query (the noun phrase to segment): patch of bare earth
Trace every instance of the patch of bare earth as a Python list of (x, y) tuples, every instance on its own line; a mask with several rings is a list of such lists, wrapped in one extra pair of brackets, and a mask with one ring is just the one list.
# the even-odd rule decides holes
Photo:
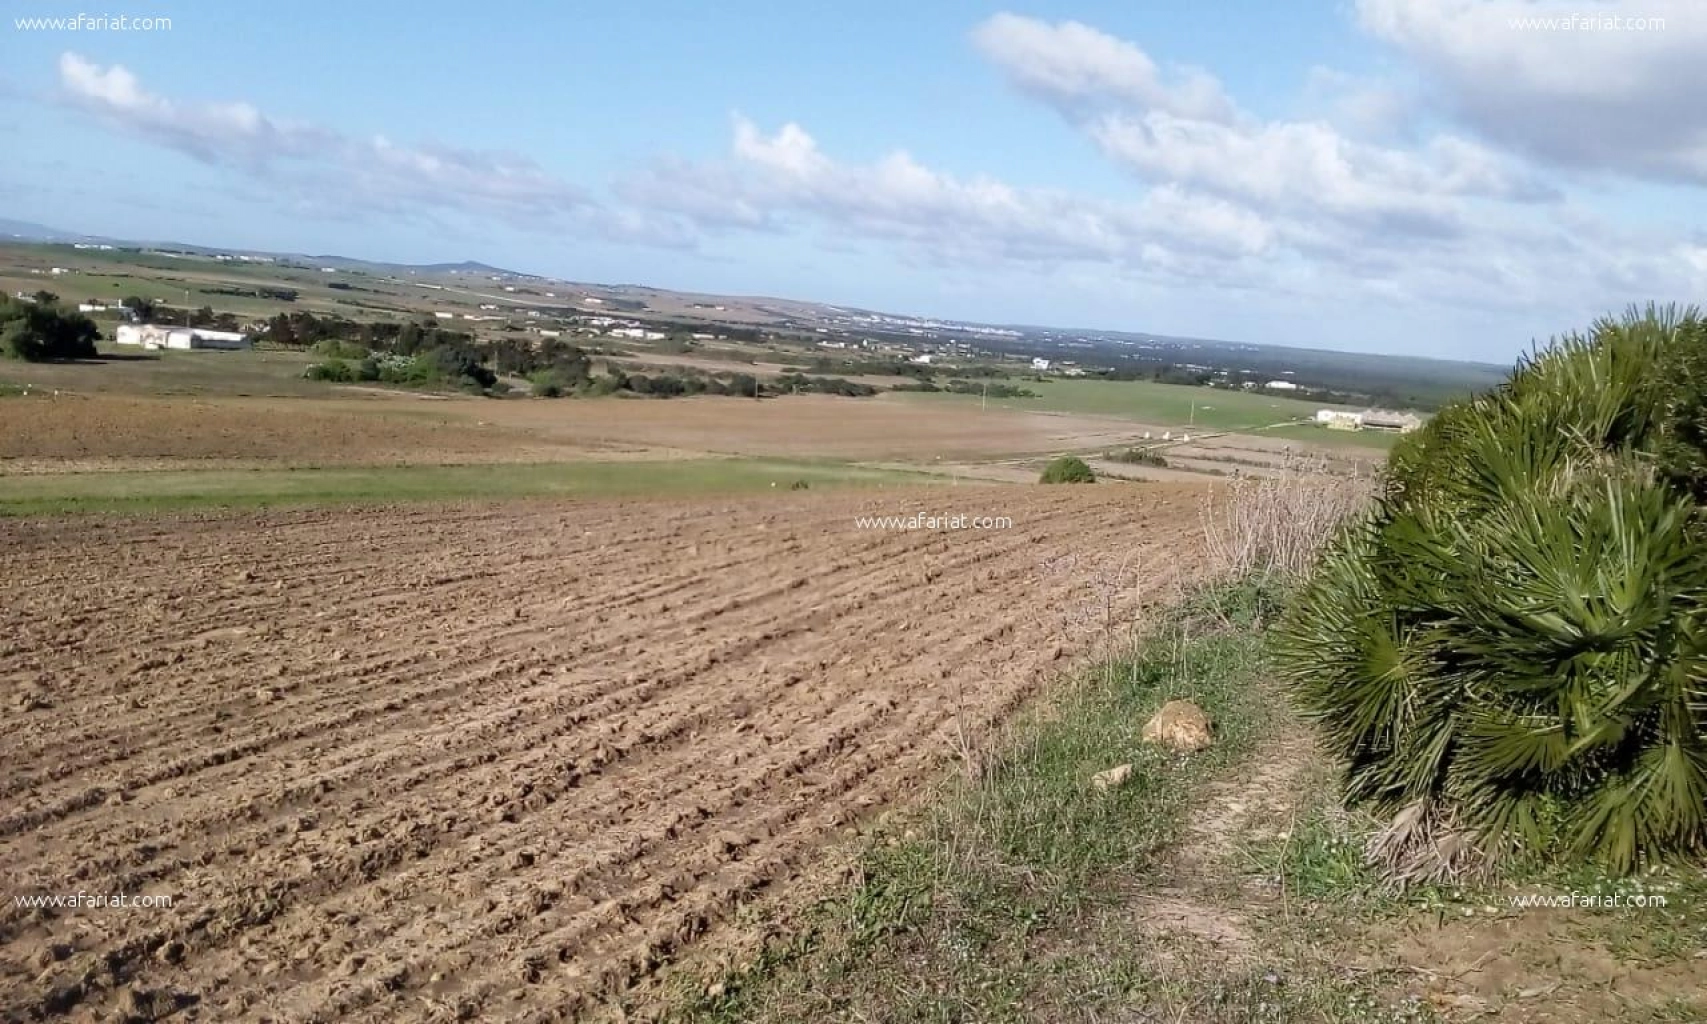
[[(859, 530), (855, 516), (905, 513), (894, 496), (805, 493), (764, 499), (416, 506), (122, 519), (0, 520), (0, 682), (9, 718), (0, 747), (0, 1020), (123, 1019), (322, 1021), (563, 1020), (591, 1011), (689, 951), (720, 942), (743, 904), (809, 880), (840, 830), (905, 798), (938, 770), (964, 729), (989, 730), (1054, 678), (1073, 643), (1071, 581), (1047, 570), (1057, 560), (1119, 547), (1143, 552), (1153, 592), (1189, 570), (1200, 533), (1194, 490), (1162, 488), (962, 488), (960, 511), (1013, 517), (1012, 530)], [(27, 908), (15, 896), (169, 897), (170, 906)]]
[(1266, 877), (1254, 867), (1248, 849), (1287, 843), (1300, 813), (1322, 802), (1332, 774), (1315, 747), (1310, 729), (1290, 714), (1280, 714), (1274, 731), (1253, 760), (1235, 774), (1205, 787), (1182, 841), (1163, 863), (1157, 887), (1134, 895), (1129, 904), (1141, 932), (1154, 940), (1153, 956), (1182, 970), (1214, 978), (1262, 969), (1330, 982), (1371, 985), (1393, 1005), (1417, 1004), (1441, 1019), (1495, 1021), (1510, 1024), (1596, 1024), (1609, 1021), (1683, 1021), (1707, 1009), (1707, 951), (1662, 956), (1645, 947), (1639, 928), (1594, 915), (1641, 914), (1641, 910), (1513, 909), (1499, 895), (1495, 906), (1435, 911), (1399, 906), (1373, 914), (1366, 907), (1301, 900), (1283, 878)]
[(370, 398), (334, 400), (298, 399), (144, 398), (81, 395), (21, 399), (0, 403), (0, 475), (9, 474), (334, 465), (535, 462), (581, 457), (600, 447), (591, 437), (542, 437), (473, 416), (481, 403), (488, 410), (502, 403), (471, 399), (432, 404)]
[(1265, 929), (1264, 916), (1278, 909), (1276, 892), (1262, 880), (1252, 877), (1240, 854), (1248, 844), (1278, 837), (1287, 831), (1304, 794), (1304, 781), (1313, 768), (1313, 739), (1305, 726), (1291, 715), (1278, 715), (1273, 730), (1262, 740), (1257, 754), (1228, 776), (1204, 786), (1179, 840), (1159, 866), (1155, 888), (1134, 896), (1131, 906), (1141, 929), (1164, 940), (1182, 938), (1231, 961), (1254, 961), (1263, 955), (1259, 936)]
[(1613, 944), (1595, 914), (1641, 914), (1641, 910), (1608, 910), (1500, 907), (1494, 916), (1416, 914), (1365, 929), (1357, 935), (1364, 954), (1350, 961), (1371, 970), (1398, 970), (1410, 979), (1404, 987), (1441, 1010), (1445, 1017), (1527, 1024), (1590, 1024), (1603, 1021), (1674, 1021), (1707, 1019), (1707, 957), (1658, 958), (1641, 949), (1641, 941)]

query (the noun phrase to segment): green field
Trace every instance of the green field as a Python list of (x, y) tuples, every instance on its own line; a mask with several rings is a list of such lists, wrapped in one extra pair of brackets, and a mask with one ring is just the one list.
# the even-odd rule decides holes
[(0, 516), (85, 512), (140, 513), (202, 508), (246, 508), (316, 504), (561, 496), (582, 498), (686, 495), (772, 491), (802, 480), (812, 487), (905, 485), (932, 481), (930, 474), (865, 468), (841, 463), (762, 459), (708, 459), (672, 461), (340, 468), (107, 472), (0, 476)]
[[(1194, 426), (1206, 430), (1246, 430), (1312, 418), (1322, 404), (1262, 394), (1140, 381), (1060, 380), (1044, 383), (1018, 379), (1012, 383), (1039, 393), (1037, 398), (988, 400), (988, 407), (1025, 411), (1041, 411), (1116, 416), (1167, 428)], [(982, 400), (976, 395), (907, 392), (906, 397), (926, 401), (951, 401), (976, 405)]]
[(1396, 433), (1373, 430), (1331, 430), (1311, 424), (1289, 424), (1251, 432), (1257, 436), (1302, 441), (1317, 445), (1373, 449), (1388, 451), (1395, 445), (1402, 435)]
[(229, 351), (147, 351), (103, 341), (98, 346), (102, 359), (94, 362), (60, 363), (30, 363), (0, 360), (0, 392), (28, 386), (33, 390), (61, 390), (83, 394), (320, 397), (339, 394), (331, 384), (303, 379), (305, 367), (324, 358), (305, 352), (263, 350)]

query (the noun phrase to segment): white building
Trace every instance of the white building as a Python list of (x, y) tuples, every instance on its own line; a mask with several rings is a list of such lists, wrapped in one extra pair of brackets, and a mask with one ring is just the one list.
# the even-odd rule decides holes
[(1369, 429), (1405, 433), (1409, 433), (1421, 427), (1423, 420), (1414, 414), (1370, 409), (1361, 414), (1361, 424), (1365, 429)]
[(241, 350), (251, 348), (251, 343), (248, 335), (241, 332), (218, 331), (201, 328), (172, 330), (168, 336), (167, 347), (173, 349), (186, 349)]
[(1266, 389), (1280, 391), (1293, 391), (1298, 390), (1298, 385), (1290, 381), (1278, 380), (1272, 380), (1262, 385)]
[(165, 348), (169, 329), (151, 324), (121, 324), (115, 331), (114, 340), (119, 345), (133, 345), (151, 349)]
[(78, 304), (78, 311), (82, 313), (96, 313), (108, 311), (109, 307), (103, 304), (91, 302), (83, 302)]
[(241, 350), (251, 348), (249, 335), (239, 332), (218, 331), (200, 328), (178, 328), (149, 324), (123, 324), (116, 329), (114, 339), (117, 344), (138, 346), (152, 350), (164, 349), (183, 350)]
[(1347, 429), (1352, 430), (1361, 429), (1363, 422), (1363, 413), (1329, 409), (1322, 409), (1317, 411), (1314, 418), (1317, 424), (1333, 429)]
[(1383, 410), (1368, 409), (1361, 412), (1321, 409), (1315, 415), (1315, 422), (1331, 429), (1360, 430), (1364, 429), (1404, 433), (1412, 432), (1422, 426), (1423, 420), (1414, 414)]
[(1052, 365), (1050, 360), (1046, 358), (1036, 357), (1031, 358), (1031, 366), (1033, 370), (1041, 372), (1048, 371)]
[(608, 332), (611, 336), (639, 340), (654, 341), (666, 339), (666, 333), (635, 327), (614, 328)]

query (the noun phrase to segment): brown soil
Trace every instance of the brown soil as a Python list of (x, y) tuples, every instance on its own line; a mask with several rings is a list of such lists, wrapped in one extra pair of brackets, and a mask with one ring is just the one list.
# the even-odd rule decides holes
[[(8, 896), (66, 893), (172, 896), (171, 908), (32, 910), (0, 904), (0, 1020), (73, 1016), (221, 1020), (558, 1020), (586, 1011), (689, 949), (714, 946), (740, 904), (806, 877), (836, 831), (911, 792), (952, 749), (955, 736), (996, 723), (1050, 681), (1071, 651), (1073, 580), (1047, 567), (1108, 550), (1140, 550), (1155, 594), (1190, 563), (1199, 530), (1194, 489), (986, 488), (690, 502), (520, 503), (134, 519), (0, 520), (0, 681), (11, 725), (0, 737), (0, 885)], [(903, 513), (948, 502), (960, 513), (1013, 516), (1011, 531), (857, 531), (854, 515)]]
[(410, 398), (296, 399), (209, 399), (80, 396), (0, 401), (0, 474), (172, 468), (219, 468), (251, 466), (539, 461), (575, 456), (583, 451), (568, 438), (545, 440), (468, 416), (449, 415), (441, 408), (474, 405), (476, 400), (428, 403)]
[(162, 398), (83, 395), (0, 401), (0, 474), (109, 470), (297, 465), (438, 464), (503, 461), (524, 462), (721, 454), (885, 460), (920, 465), (1018, 455), (1036, 456), (1128, 442), (1137, 433), (1135, 425), (1114, 419), (995, 410), (985, 413), (877, 398), (790, 396), (756, 402), (722, 397), (689, 399), (501, 400), (351, 388), (337, 398)]
[(1161, 887), (1132, 896), (1131, 911), (1147, 933), (1160, 939), (1157, 956), (1179, 958), (1183, 941), (1202, 962), (1250, 970), (1288, 962), (1347, 977), (1391, 976), (1383, 994), (1397, 1004), (1409, 999), (1425, 1004), (1442, 1021), (1498, 1021), (1513, 1024), (1596, 1024), (1601, 1021), (1694, 1019), (1656, 1009), (1671, 1001), (1699, 1007), (1707, 974), (1699, 959), (1645, 958), (1639, 950), (1613, 948), (1591, 915), (1610, 911), (1496, 908), (1494, 915), (1420, 912), (1333, 923), (1340, 909), (1290, 899), (1284, 882), (1253, 876), (1237, 850), (1251, 843), (1270, 843), (1289, 834), (1300, 808), (1332, 781), (1309, 728), (1286, 714), (1260, 753), (1237, 774), (1205, 787), (1182, 843), (1158, 869)]

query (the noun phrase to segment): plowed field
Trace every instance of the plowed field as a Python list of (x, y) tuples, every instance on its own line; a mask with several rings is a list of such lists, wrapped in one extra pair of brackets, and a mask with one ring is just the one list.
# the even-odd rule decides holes
[[(1102, 485), (1078, 488), (956, 488), (860, 495), (810, 493), (757, 499), (407, 507), (154, 519), (0, 520), (0, 668), (7, 726), (0, 736), (0, 1018), (271, 1020), (550, 1020), (574, 1018), (696, 943), (712, 943), (742, 899), (796, 885), (840, 828), (906, 795), (948, 757), (954, 735), (999, 721), (1063, 670), (1109, 607), (1130, 622), (1138, 602), (1164, 597), (1199, 543), (1195, 489)], [(855, 516), (932, 512), (1013, 517), (1010, 530), (856, 529)], [(171, 907), (21, 907), (17, 900), (76, 895), (171, 898)]]

